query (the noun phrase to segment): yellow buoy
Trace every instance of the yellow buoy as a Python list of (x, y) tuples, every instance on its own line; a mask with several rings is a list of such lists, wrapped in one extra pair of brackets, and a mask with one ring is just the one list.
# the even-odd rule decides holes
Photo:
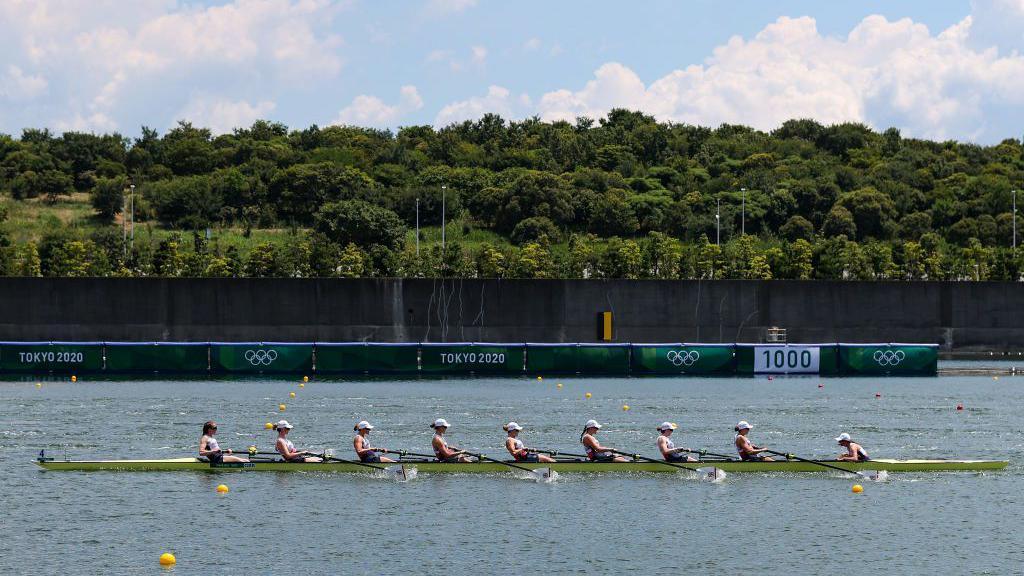
[(862, 493), (863, 491), (863, 487), (859, 484), (854, 484), (852, 488), (852, 492), (855, 493)]
[(537, 376), (537, 380), (540, 381), (544, 380), (543, 379), (542, 376)]
[(279, 411), (285, 411), (286, 409), (286, 405), (284, 404), (280, 404), (279, 407)]
[(294, 392), (290, 392), (290, 398), (294, 398), (296, 397), (296, 393)]
[(38, 388), (41, 388), (42, 384), (39, 382), (37, 382), (35, 386)]
[(269, 430), (272, 429), (273, 429), (273, 424), (269, 422), (267, 422), (266, 424), (265, 422), (264, 428)]
[(1000, 378), (997, 376), (993, 376), (993, 380), (997, 380)]
[(176, 564), (176, 559), (174, 555), (170, 553), (163, 553), (159, 559), (159, 563), (163, 566), (170, 566)]
[(557, 383), (556, 386), (559, 389), (563, 388), (563, 384), (561, 383)]
[(225, 494), (229, 492), (229, 488), (226, 484), (221, 484), (216, 487), (216, 491), (220, 494)]
[(71, 377), (71, 381), (73, 382), (77, 382), (77, 376), (73, 375)]
[(309, 381), (309, 377), (307, 376), (303, 376), (303, 381), (304, 383)]
[(625, 403), (622, 407), (622, 408), (624, 411), (628, 411), (630, 409), (629, 405), (625, 405)]
[(590, 397), (591, 399), (592, 395), (590, 392), (586, 392), (585, 395), (585, 397), (589, 399)]
[(304, 383), (300, 383), (299, 386), (300, 388), (304, 388)]

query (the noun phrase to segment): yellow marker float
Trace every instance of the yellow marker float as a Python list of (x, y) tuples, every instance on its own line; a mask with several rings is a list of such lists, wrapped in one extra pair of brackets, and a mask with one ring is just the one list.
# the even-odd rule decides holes
[(176, 564), (176, 559), (174, 555), (170, 553), (163, 553), (159, 558), (160, 565), (165, 566), (171, 566)]

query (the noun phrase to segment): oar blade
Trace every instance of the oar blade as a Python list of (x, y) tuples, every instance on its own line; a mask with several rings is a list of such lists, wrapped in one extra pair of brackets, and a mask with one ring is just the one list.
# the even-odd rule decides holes
[(716, 467), (702, 467), (697, 469), (698, 474), (701, 480), (709, 482), (716, 483), (724, 481), (727, 475), (725, 471)]
[(531, 474), (536, 481), (542, 483), (551, 483), (558, 479), (558, 473), (555, 471), (547, 467), (539, 468), (531, 470)]
[(883, 470), (862, 470), (857, 472), (857, 474), (865, 478), (875, 482), (883, 482), (888, 479), (888, 475), (887, 471)]
[(399, 482), (407, 482), (417, 478), (417, 469), (415, 468), (400, 464), (386, 467), (383, 471), (385, 475), (389, 478)]

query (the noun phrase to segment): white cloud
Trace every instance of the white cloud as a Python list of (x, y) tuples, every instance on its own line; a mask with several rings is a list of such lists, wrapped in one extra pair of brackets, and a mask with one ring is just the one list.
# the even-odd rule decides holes
[(462, 11), (477, 5), (477, 0), (429, 0), (428, 5), (428, 9), (433, 12), (442, 14), (447, 13), (454, 13)]
[(542, 42), (540, 38), (533, 37), (525, 41), (523, 45), (523, 50), (530, 52), (539, 50), (542, 46)]
[(344, 125), (371, 126), (384, 128), (396, 126), (402, 116), (422, 108), (423, 101), (416, 87), (411, 85), (401, 87), (399, 102), (394, 105), (388, 105), (375, 96), (361, 95), (354, 98), (351, 104), (342, 109), (333, 124)]
[(661, 119), (705, 125), (742, 123), (768, 130), (791, 118), (812, 117), (824, 123), (861, 120), (882, 127), (895, 125), (915, 135), (936, 138), (977, 135), (983, 127), (986, 105), (1024, 104), (1024, 58), (1015, 53), (1001, 57), (996, 50), (976, 51), (967, 44), (972, 20), (968, 19), (934, 36), (925, 27), (906, 19), (891, 22), (880, 16), (868, 16), (843, 39), (819, 35), (813, 18), (781, 18), (748, 41), (736, 36), (717, 48), (705, 63), (678, 69), (647, 85), (629, 68), (613, 61), (598, 68), (593, 79), (577, 90), (563, 89), (543, 94), (537, 108), (543, 119), (572, 119), (578, 116), (600, 117), (616, 106), (643, 110)]
[(328, 0), (234, 0), (209, 6), (177, 0), (95, 0), (87, 3), (61, 0), (14, 0), (0, 3), (0, 58), (22, 69), (31, 68), (51, 79), (59, 78), (61, 90), (45, 106), (55, 117), (47, 120), (51, 125), (72, 126), (99, 124), (118, 127), (132, 111), (144, 122), (153, 124), (157, 105), (162, 107), (163, 118), (192, 104), (189, 98), (198, 89), (204, 94), (230, 92), (236, 100), (240, 91), (258, 93), (261, 107), (268, 93), (282, 86), (303, 84), (336, 76), (344, 63), (339, 53), (343, 41), (329, 26), (335, 14), (347, 7), (348, 2), (335, 3)]
[(477, 119), (488, 113), (494, 113), (506, 118), (514, 117), (513, 99), (509, 90), (500, 86), (493, 85), (488, 88), (487, 95), (480, 97), (474, 97), (447, 105), (437, 114), (434, 124), (439, 127), (467, 120)]
[(13, 101), (26, 101), (37, 97), (46, 92), (49, 83), (44, 77), (39, 75), (25, 74), (22, 69), (14, 65), (9, 65), (6, 73), (0, 78), (0, 97), (5, 97)]
[(483, 65), (486, 61), (488, 53), (487, 49), (485, 47), (477, 45), (471, 47), (471, 61), (475, 64), (479, 65)]
[(271, 101), (263, 101), (253, 104), (244, 100), (232, 100), (221, 97), (198, 96), (193, 98), (189, 103), (177, 116), (174, 121), (183, 120), (192, 122), (195, 126), (208, 127), (215, 134), (230, 133), (233, 129), (247, 127), (257, 120), (266, 118), (276, 107), (275, 103)]
[(87, 115), (83, 115), (78, 112), (71, 117), (56, 121), (55, 127), (59, 132), (71, 131), (101, 133), (110, 132), (116, 129), (116, 124), (111, 118), (104, 114), (99, 112)]

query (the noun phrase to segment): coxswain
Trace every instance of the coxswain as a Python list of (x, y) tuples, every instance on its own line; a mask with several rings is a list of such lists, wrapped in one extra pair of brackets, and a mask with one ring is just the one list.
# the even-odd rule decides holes
[(584, 431), (581, 435), (580, 440), (584, 447), (589, 460), (596, 462), (628, 462), (626, 458), (616, 455), (614, 449), (607, 447), (601, 445), (595, 437), (601, 426), (596, 420), (588, 420), (585, 425)]
[(473, 461), (466, 451), (452, 448), (448, 444), (444, 435), (449, 426), (448, 422), (444, 418), (439, 418), (433, 422), (430, 426), (434, 431), (434, 435), (432, 439), (432, 447), (436, 457), (439, 462), (452, 463), (467, 463)]
[(689, 462), (696, 461), (694, 458), (688, 455), (683, 456), (683, 452), (687, 452), (688, 448), (676, 448), (670, 437), (677, 427), (676, 423), (664, 422), (656, 428), (660, 433), (655, 444), (665, 460), (671, 462)]
[(366, 463), (388, 463), (395, 462), (395, 460), (385, 457), (380, 456), (380, 453), (389, 453), (386, 448), (372, 447), (369, 441), (369, 436), (370, 432), (374, 427), (368, 421), (362, 420), (353, 427), (356, 433), (353, 439), (353, 443), (354, 449), (360, 461)]
[(290, 440), (286, 438), (293, 426), (285, 420), (281, 420), (272, 427), (277, 431), (278, 435), (275, 446), (276, 451), (281, 454), (286, 462), (297, 463), (309, 463), (322, 462), (322, 458), (314, 456), (310, 456), (311, 452), (307, 451), (298, 451)]
[(774, 461), (769, 457), (759, 455), (767, 449), (763, 447), (752, 444), (747, 436), (752, 427), (752, 425), (745, 421), (740, 421), (735, 427), (736, 434), (734, 443), (741, 460), (746, 461)]
[(556, 462), (553, 458), (540, 454), (525, 447), (523, 443), (518, 437), (519, 433), (524, 428), (513, 421), (501, 427), (507, 432), (507, 437), (505, 441), (505, 446), (507, 450), (517, 462), (523, 462), (532, 463), (541, 462), (545, 463)]
[(853, 442), (850, 435), (844, 432), (839, 435), (839, 437), (835, 438), (838, 444), (846, 448), (847, 452), (839, 455), (836, 460), (844, 461), (861, 462), (870, 460), (869, 456), (860, 444)]
[(203, 426), (202, 433), (199, 444), (199, 455), (209, 460), (211, 464), (219, 464), (223, 462), (249, 462), (247, 458), (232, 455), (232, 449), (223, 450), (219, 447), (219, 443), (215, 437), (218, 427), (217, 423), (213, 421), (207, 421)]

